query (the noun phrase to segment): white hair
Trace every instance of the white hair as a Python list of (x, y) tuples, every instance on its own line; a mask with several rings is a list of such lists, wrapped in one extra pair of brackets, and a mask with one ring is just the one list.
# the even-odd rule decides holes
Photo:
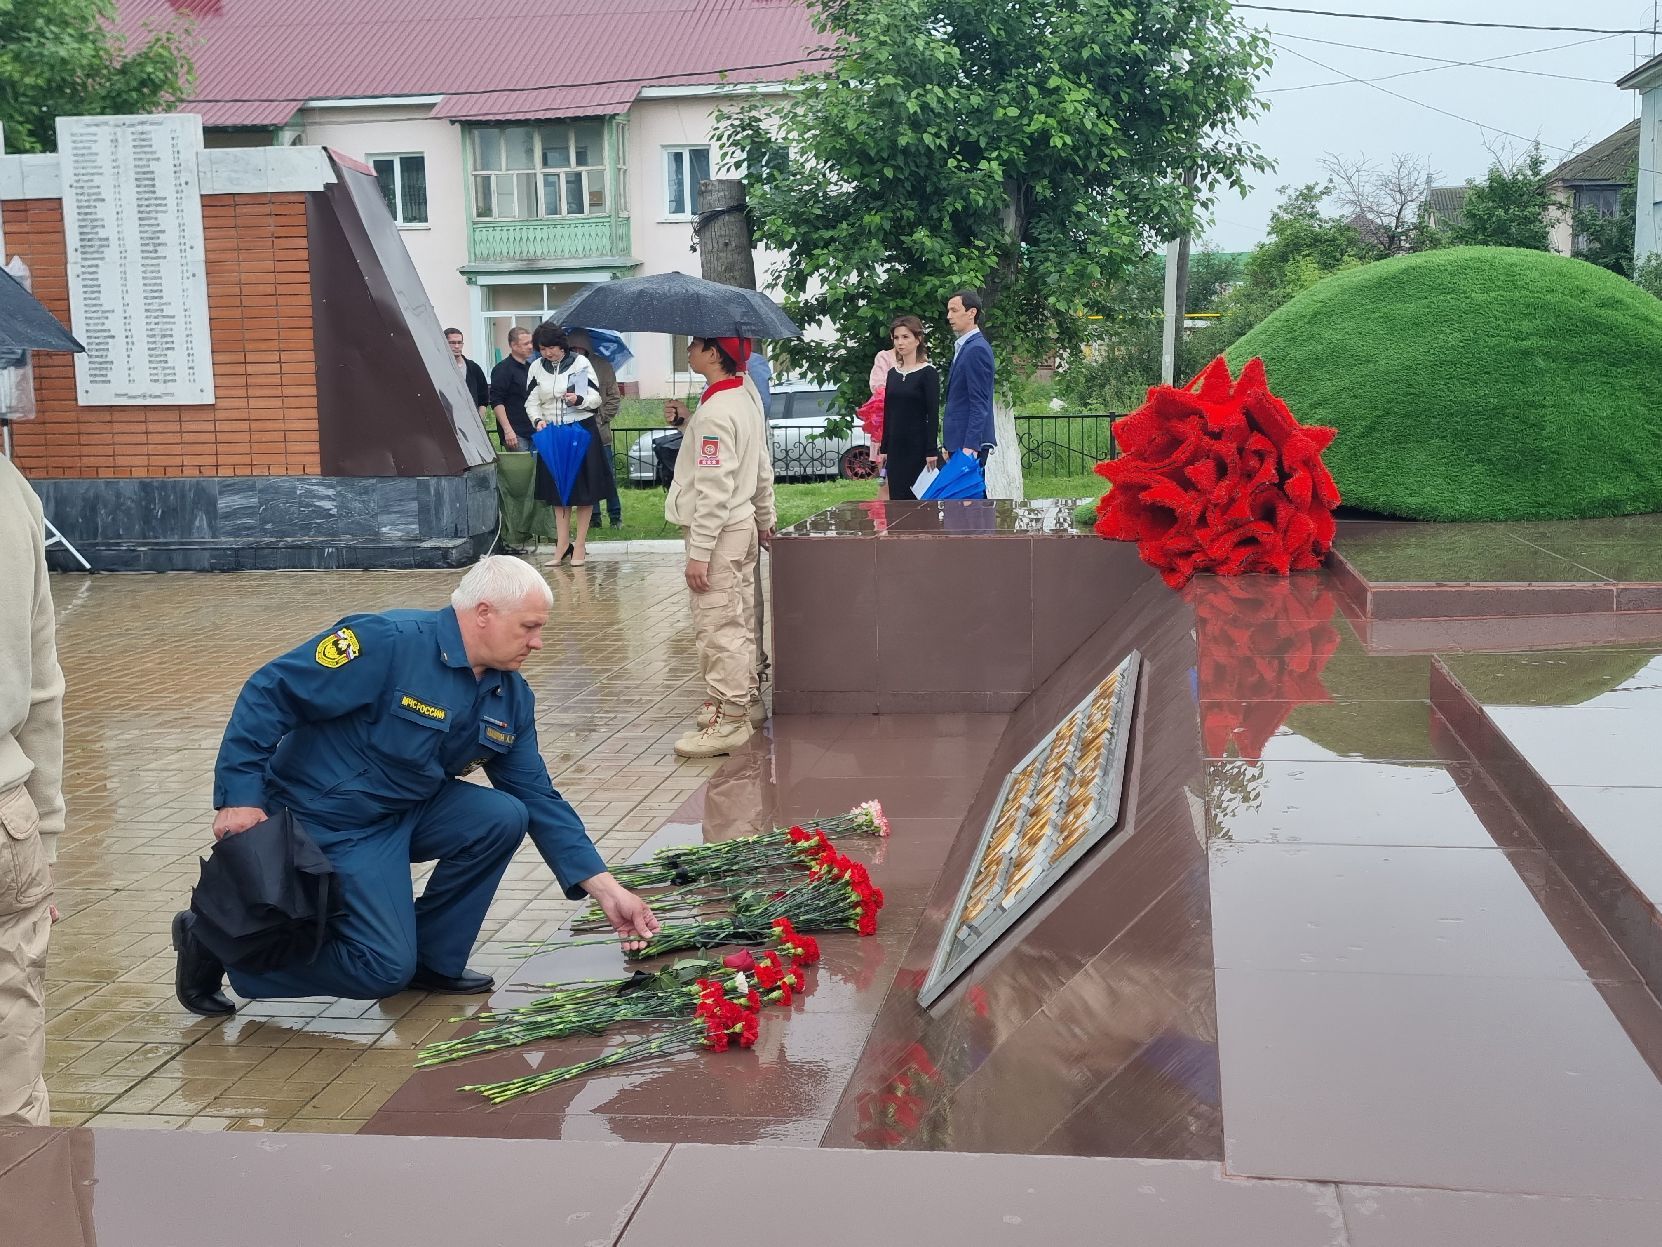
[(471, 610), (482, 602), (500, 609), (510, 609), (519, 605), (529, 597), (539, 596), (544, 606), (553, 606), (553, 592), (545, 578), (530, 564), (519, 558), (501, 555), (484, 557), (467, 572), (451, 596), (451, 604), (459, 614)]

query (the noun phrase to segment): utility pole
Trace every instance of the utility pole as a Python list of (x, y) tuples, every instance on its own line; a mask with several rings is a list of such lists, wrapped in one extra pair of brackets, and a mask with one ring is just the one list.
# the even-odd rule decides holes
[(708, 179), (700, 182), (700, 209), (696, 225), (702, 276), (707, 280), (752, 290), (757, 289), (754, 259), (744, 183), (736, 179)]

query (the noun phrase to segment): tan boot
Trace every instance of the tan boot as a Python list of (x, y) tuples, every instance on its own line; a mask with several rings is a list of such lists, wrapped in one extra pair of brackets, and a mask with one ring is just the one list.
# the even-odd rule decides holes
[[(707, 728), (713, 724), (719, 709), (718, 703), (707, 699), (701, 705), (695, 717), (695, 723), (699, 729)], [(749, 704), (746, 714), (751, 725), (758, 728), (762, 727), (767, 719), (767, 710), (759, 699)]]
[(712, 758), (729, 754), (749, 740), (755, 731), (745, 714), (730, 716), (718, 710), (717, 718), (710, 725), (684, 734), (675, 744), (674, 751), (680, 757), (690, 759)]

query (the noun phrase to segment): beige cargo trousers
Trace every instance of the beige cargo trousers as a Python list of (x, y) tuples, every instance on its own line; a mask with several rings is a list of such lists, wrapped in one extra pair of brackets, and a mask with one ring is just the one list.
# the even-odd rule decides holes
[[(700, 673), (709, 697), (727, 718), (741, 718), (759, 695), (756, 619), (757, 605), (755, 571), (759, 556), (758, 530), (753, 519), (721, 531), (709, 560), (709, 590), (689, 594)], [(690, 537), (684, 529), (684, 544), (691, 559)]]
[(51, 875), (35, 805), (22, 783), (0, 794), (0, 1125), (50, 1125), (48, 1093), (43, 1075), (45, 1048), (45, 973), (50, 927)]

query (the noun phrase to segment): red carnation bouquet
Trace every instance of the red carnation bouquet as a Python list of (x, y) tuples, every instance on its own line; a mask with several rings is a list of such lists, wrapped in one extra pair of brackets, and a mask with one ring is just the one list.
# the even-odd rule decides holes
[(1153, 386), (1143, 407), (1112, 425), (1122, 455), (1095, 467), (1113, 486), (1098, 504), (1097, 533), (1108, 539), (1137, 541), (1140, 555), (1176, 589), (1198, 572), (1279, 574), (1316, 568), (1334, 540), (1338, 490), (1320, 455), (1336, 436), (1332, 428), (1302, 425), (1268, 388), (1263, 361), (1254, 357), (1235, 380), (1221, 356), (1184, 387)]
[(685, 1019), (708, 981), (717, 981), (734, 997), (750, 1000), (756, 1009), (765, 1004), (787, 1005), (806, 988), (803, 969), (818, 962), (819, 949), (810, 937), (799, 936), (787, 921), (777, 926), (774, 945), (757, 956), (747, 951), (716, 961), (704, 959), (681, 960), (653, 973), (638, 971), (626, 978), (535, 984), (520, 990), (542, 993), (534, 1000), (505, 1009), (488, 1010), (453, 1021), (480, 1024), (480, 1029), (461, 1037), (427, 1045), (418, 1056), (417, 1068), (434, 1066), (516, 1046), (584, 1033), (598, 1033), (615, 1026)]
[(760, 999), (756, 991), (748, 987), (741, 973), (738, 978), (739, 995), (728, 995), (731, 985), (712, 979), (700, 979), (694, 984), (692, 1017), (652, 1035), (631, 1042), (591, 1060), (501, 1082), (465, 1085), (460, 1090), (475, 1092), (497, 1105), (603, 1069), (701, 1048), (717, 1051), (753, 1046), (758, 1034)]
[(874, 800), (857, 805), (846, 813), (763, 834), (710, 843), (662, 849), (643, 862), (622, 864), (611, 871), (622, 885), (634, 889), (670, 884), (685, 884), (736, 876), (753, 876), (768, 871), (801, 867), (811, 861), (813, 854), (801, 855), (798, 847), (810, 838), (818, 841), (844, 837), (889, 837), (891, 828), (879, 802)]

